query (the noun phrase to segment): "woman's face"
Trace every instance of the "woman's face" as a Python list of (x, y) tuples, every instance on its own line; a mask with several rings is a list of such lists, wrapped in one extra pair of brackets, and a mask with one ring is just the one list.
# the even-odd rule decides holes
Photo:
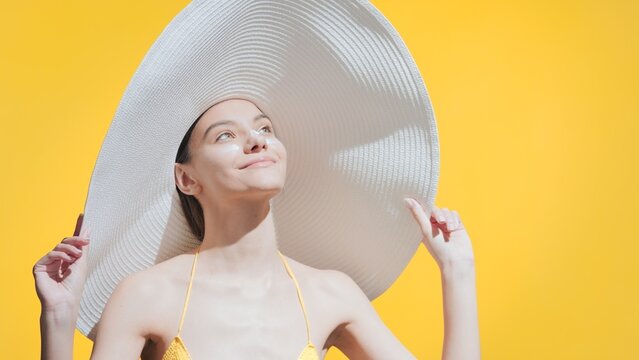
[[(284, 145), (276, 138), (272, 121), (251, 102), (243, 99), (229, 99), (209, 108), (202, 116), (193, 130), (188, 144), (192, 160), (185, 164), (175, 163), (176, 181), (182, 192), (196, 196), (201, 203), (227, 198), (253, 196), (271, 198), (281, 191), (284, 185), (286, 173), (286, 151)], [(246, 165), (262, 158), (271, 159), (248, 167)]]

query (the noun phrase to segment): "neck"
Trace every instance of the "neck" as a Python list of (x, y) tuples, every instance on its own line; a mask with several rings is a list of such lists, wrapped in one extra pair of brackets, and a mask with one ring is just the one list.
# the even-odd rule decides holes
[(233, 279), (245, 281), (270, 279), (276, 274), (280, 275), (286, 272), (279, 256), (274, 223), (268, 199), (264, 200), (234, 199), (233, 202), (224, 203), (217, 199), (214, 203), (209, 203), (203, 206), (205, 226), (204, 238), (200, 248), (198, 263), (202, 263), (201, 271), (207, 276), (214, 276), (218, 278)]

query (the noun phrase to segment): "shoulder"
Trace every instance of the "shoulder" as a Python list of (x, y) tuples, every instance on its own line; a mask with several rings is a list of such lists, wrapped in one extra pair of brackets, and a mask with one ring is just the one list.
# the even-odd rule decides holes
[(148, 299), (154, 299), (159, 300), (156, 296), (166, 293), (178, 281), (183, 280), (186, 267), (190, 266), (190, 262), (183, 258), (189, 256), (186, 254), (182, 254), (162, 262), (140, 271), (132, 273), (121, 280), (114, 291), (112, 296), (119, 296), (127, 300), (135, 300)]
[(333, 269), (320, 269), (309, 266), (291, 259), (289, 262), (300, 282), (307, 286), (312, 292), (320, 292), (323, 298), (328, 298), (355, 303), (363, 301), (368, 304), (368, 298), (355, 281), (347, 274), (341, 271)]
[(175, 288), (178, 283), (184, 280), (183, 268), (189, 264), (179, 258), (189, 255), (180, 255), (137, 272), (128, 275), (121, 280), (115, 288), (105, 306), (100, 323), (117, 321), (123, 326), (135, 329), (143, 337), (157, 332), (158, 327), (164, 325), (156, 322), (162, 318), (161, 314), (171, 308), (177, 299)]
[[(138, 358), (143, 350), (148, 339), (157, 340), (161, 334), (167, 331), (166, 310), (175, 303), (176, 294), (171, 289), (175, 287), (177, 269), (185, 266), (181, 263), (189, 260), (173, 258), (144, 270), (130, 274), (122, 279), (117, 285), (106, 303), (99, 321), (91, 359), (124, 358)], [(184, 257), (189, 255), (180, 255), (175, 258)]]
[(165, 293), (170, 283), (167, 278), (161, 275), (167, 272), (162, 270), (162, 266), (159, 264), (146, 269), (130, 274), (121, 280), (116, 287), (113, 292), (110, 300), (125, 302), (133, 304), (140, 304), (142, 300), (153, 299), (160, 294)]
[(346, 273), (335, 269), (320, 269), (296, 262), (291, 265), (297, 276), (304, 293), (307, 302), (311, 302), (322, 316), (322, 320), (330, 324), (329, 336), (327, 344), (331, 343), (333, 339), (337, 338), (342, 330), (358, 318), (375, 316), (376, 314), (368, 298), (353, 278)]
[(369, 301), (366, 295), (352, 277), (342, 271), (331, 269), (323, 269), (318, 271), (318, 284), (322, 289), (323, 291), (339, 301), (346, 306), (368, 305)]
[(325, 348), (335, 346), (349, 358), (370, 358), (374, 357), (400, 359), (411, 359), (415, 358), (394, 335), (381, 319), (365, 293), (350, 275), (338, 270), (309, 268), (306, 273), (308, 277), (315, 285), (311, 287), (320, 300), (319, 306), (325, 316), (331, 318), (331, 331), (326, 341)]

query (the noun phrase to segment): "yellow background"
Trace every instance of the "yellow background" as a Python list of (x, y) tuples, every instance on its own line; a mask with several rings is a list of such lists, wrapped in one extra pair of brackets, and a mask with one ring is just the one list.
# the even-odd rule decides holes
[[(436, 205), (458, 210), (471, 235), (477, 261), (477, 286), (483, 359), (618, 359), (639, 358), (637, 342), (639, 331), (639, 270), (635, 261), (639, 250), (634, 219), (638, 212), (637, 165), (639, 125), (637, 121), (638, 1), (568, 1), (564, 0), (510, 1), (377, 1), (372, 1), (399, 30), (421, 69), (437, 115), (441, 148), (441, 176)], [(23, 1), (3, 4), (0, 14), (0, 94), (2, 114), (0, 141), (2, 176), (0, 208), (1, 266), (4, 282), (0, 303), (2, 358), (39, 359), (39, 309), (31, 269), (35, 261), (73, 231), (77, 214), (82, 210), (93, 165), (110, 122), (127, 83), (154, 39), (187, 1)], [(423, 246), (392, 288), (372, 303), (389, 328), (421, 360), (441, 357), (443, 320), (440, 277), (436, 265)], [(88, 359), (92, 343), (76, 331), (75, 354), (77, 359)], [(343, 358), (337, 350), (330, 350), (328, 359)]]

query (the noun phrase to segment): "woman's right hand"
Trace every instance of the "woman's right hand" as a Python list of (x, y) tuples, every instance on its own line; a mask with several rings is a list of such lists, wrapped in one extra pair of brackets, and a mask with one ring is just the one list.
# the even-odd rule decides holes
[(87, 268), (87, 250), (85, 246), (89, 244), (88, 231), (83, 231), (83, 234), (79, 234), (84, 214), (79, 214), (73, 236), (65, 238), (50, 251), (37, 261), (33, 268), (33, 274), (35, 279), (36, 291), (43, 309), (47, 311), (64, 310), (77, 310), (86, 278)]

